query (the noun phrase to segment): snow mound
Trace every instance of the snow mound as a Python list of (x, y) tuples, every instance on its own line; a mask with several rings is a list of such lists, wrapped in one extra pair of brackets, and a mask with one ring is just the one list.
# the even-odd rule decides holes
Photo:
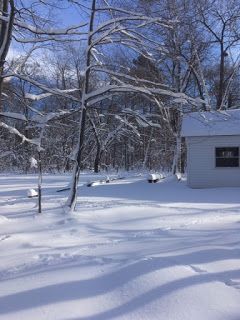
[(28, 197), (37, 197), (38, 196), (38, 192), (36, 190), (32, 189), (28, 189), (27, 194)]
[(147, 182), (158, 182), (159, 180), (163, 179), (163, 175), (162, 174), (154, 173), (150, 173), (152, 174), (148, 174), (147, 180), (149, 181)]
[(1, 215), (0, 216), (0, 224), (5, 222), (9, 220), (5, 217)]

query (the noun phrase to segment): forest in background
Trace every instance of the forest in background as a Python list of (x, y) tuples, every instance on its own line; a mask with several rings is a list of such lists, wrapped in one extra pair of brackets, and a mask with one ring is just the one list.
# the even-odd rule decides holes
[[(240, 0), (139, 0), (135, 1), (121, 0), (67, 0), (55, 1), (27, 0), (0, 0), (0, 171), (34, 172), (33, 159), (40, 160), (43, 172), (73, 172), (72, 193), (68, 201), (73, 205), (80, 169), (101, 170), (121, 170), (144, 169), (160, 171), (185, 171), (185, 147), (180, 135), (182, 118), (185, 113), (240, 108), (239, 52), (240, 38)], [(71, 24), (72, 13), (77, 23)]]

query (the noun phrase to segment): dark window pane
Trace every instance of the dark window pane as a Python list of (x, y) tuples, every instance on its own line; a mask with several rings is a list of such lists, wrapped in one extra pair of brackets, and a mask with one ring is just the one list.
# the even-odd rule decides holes
[(239, 148), (237, 147), (224, 147), (222, 148), (216, 148), (215, 152), (216, 158), (216, 167), (238, 167), (239, 165)]
[(225, 148), (216, 148), (216, 157), (238, 157), (239, 155), (239, 148), (237, 147), (227, 147)]
[(231, 158), (227, 159), (223, 158), (216, 158), (216, 167), (238, 167), (239, 160), (237, 159), (239, 158)]

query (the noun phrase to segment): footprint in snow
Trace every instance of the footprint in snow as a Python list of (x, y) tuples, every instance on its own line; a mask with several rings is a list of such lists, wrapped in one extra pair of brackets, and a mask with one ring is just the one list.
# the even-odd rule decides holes
[(80, 232), (79, 231), (78, 229), (71, 229), (70, 231), (70, 235), (72, 235)]
[(61, 225), (65, 225), (68, 221), (68, 219), (65, 219), (61, 220), (55, 223), (55, 225), (58, 225), (56, 226)]
[(207, 271), (198, 267), (193, 265), (189, 265), (189, 266), (194, 272), (199, 273), (206, 273)]
[(55, 228), (57, 227), (55, 226), (60, 226), (67, 225), (67, 224), (72, 222), (74, 220), (71, 218), (66, 218), (68, 219), (63, 219), (58, 221), (50, 226), (49, 226), (46, 228), (51, 230)]
[(11, 235), (2, 235), (4, 236), (0, 236), (0, 241), (3, 241), (11, 237), (9, 236)]
[(225, 284), (226, 285), (232, 287), (236, 289), (240, 289), (240, 280), (234, 280), (230, 279), (224, 282)]

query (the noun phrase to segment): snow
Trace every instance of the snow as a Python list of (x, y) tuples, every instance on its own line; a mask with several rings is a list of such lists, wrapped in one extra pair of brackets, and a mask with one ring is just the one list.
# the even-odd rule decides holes
[(7, 221), (8, 219), (5, 217), (0, 215), (0, 224)]
[(148, 180), (152, 180), (150, 181), (156, 180), (154, 181), (158, 180), (163, 179), (163, 175), (161, 174), (156, 173), (152, 173), (148, 175)]
[(28, 197), (34, 197), (38, 196), (38, 192), (34, 189), (28, 189), (27, 194)]
[(0, 122), (0, 127), (2, 127), (8, 130), (9, 132), (18, 136), (22, 139), (22, 143), (26, 141), (27, 142), (31, 144), (33, 144), (39, 146), (39, 141), (40, 143), (39, 139), (29, 139), (18, 131), (16, 128), (6, 124), (7, 123)]
[(0, 284), (0, 320), (56, 319), (61, 320), (153, 319), (186, 320), (240, 320), (240, 210), (239, 188), (198, 189), (189, 189), (184, 182), (167, 178), (155, 184), (147, 183), (146, 176), (138, 175), (89, 188), (84, 185), (87, 181), (101, 180), (105, 176), (82, 173), (76, 214), (70, 215), (64, 214), (63, 205), (68, 192), (55, 192), (67, 185), (70, 177), (66, 175), (45, 175), (43, 181), (43, 215), (37, 215), (36, 198), (26, 198), (26, 190), (37, 187), (37, 175), (0, 175)]
[(203, 136), (226, 135), (240, 135), (240, 110), (228, 110), (226, 111), (200, 112), (195, 112), (184, 115), (183, 119), (181, 136), (185, 137), (194, 136)]
[[(46, 93), (36, 94), (29, 93), (25, 93), (25, 98), (30, 100), (37, 101), (44, 99), (53, 95), (53, 93), (47, 92)], [(61, 90), (57, 89), (58, 93), (69, 93), (77, 91), (79, 91), (79, 89), (76, 89), (75, 88), (71, 89)]]
[(27, 118), (23, 115), (18, 113), (12, 112), (0, 112), (0, 115), (8, 118), (11, 118), (24, 121), (27, 121)]
[(30, 164), (31, 168), (38, 168), (38, 161), (33, 157), (31, 157), (30, 160)]

